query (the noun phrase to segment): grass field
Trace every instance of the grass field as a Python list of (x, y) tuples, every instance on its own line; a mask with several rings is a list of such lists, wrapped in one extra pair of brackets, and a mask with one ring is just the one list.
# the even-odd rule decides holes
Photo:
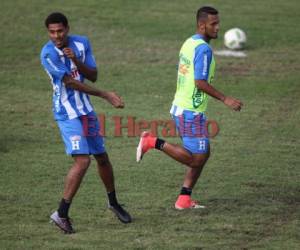
[[(227, 29), (237, 26), (245, 30), (248, 36), (247, 57), (242, 59), (216, 57), (217, 63), (215, 86), (229, 95), (242, 99), (245, 105), (241, 113), (234, 113), (217, 101), (211, 99), (207, 115), (218, 122), (221, 130), (218, 136), (212, 140), (212, 152), (211, 157), (193, 193), (207, 208), (200, 211), (176, 211), (173, 206), (183, 181), (184, 167), (158, 152), (149, 152), (138, 166), (135, 161), (135, 149), (139, 138), (124, 136), (120, 138), (113, 137), (112, 115), (135, 116), (138, 120), (169, 119), (169, 110), (175, 89), (178, 52), (183, 41), (195, 32), (194, 22), (196, 10), (202, 5), (202, 1), (114, 0), (35, 1), (5, 0), (1, 2), (0, 27), (1, 31), (0, 46), (0, 120), (0, 249), (281, 249), (300, 249), (300, 150), (299, 146), (300, 138), (300, 64), (299, 1), (246, 0), (210, 1), (221, 12), (221, 26), (220, 39), (212, 42), (213, 49), (223, 49), (222, 36)], [(70, 236), (63, 235), (53, 226), (48, 223), (50, 214), (57, 206), (63, 187), (63, 179), (73, 161), (64, 154), (64, 148), (51, 111), (51, 87), (48, 77), (40, 66), (39, 57), (40, 49), (48, 39), (43, 22), (48, 13), (58, 10), (65, 12), (69, 19), (72, 33), (87, 35), (91, 40), (101, 76), (95, 85), (100, 88), (115, 90), (121, 95), (126, 103), (125, 110), (115, 110), (102, 100), (92, 98), (97, 113), (106, 113), (107, 123), (106, 145), (114, 167), (119, 198), (135, 219), (131, 225), (120, 224), (106, 207), (105, 191), (96, 174), (95, 162), (93, 162), (74, 201), (70, 212), (78, 233)], [(180, 143), (179, 138), (171, 138), (170, 141)]]

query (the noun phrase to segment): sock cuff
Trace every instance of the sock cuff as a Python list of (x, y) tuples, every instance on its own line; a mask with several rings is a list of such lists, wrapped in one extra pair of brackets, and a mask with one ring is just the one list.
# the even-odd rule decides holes
[(165, 141), (159, 138), (157, 138), (155, 144), (155, 148), (159, 150), (162, 150), (165, 143)]
[(192, 189), (191, 188), (183, 187), (182, 186), (180, 194), (183, 195), (191, 195), (192, 193)]

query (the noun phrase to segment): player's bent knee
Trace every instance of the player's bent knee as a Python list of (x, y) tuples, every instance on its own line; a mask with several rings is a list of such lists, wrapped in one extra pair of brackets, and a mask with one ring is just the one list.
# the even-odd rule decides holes
[(193, 159), (188, 165), (189, 167), (194, 168), (202, 168), (206, 162), (209, 157), (209, 154), (205, 154), (207, 155), (204, 155), (199, 158), (200, 157), (194, 158)]
[(203, 163), (203, 162), (202, 162), (195, 161), (191, 162), (188, 166), (192, 168), (198, 168), (202, 167)]
[(83, 169), (87, 169), (89, 166), (91, 162), (91, 160), (89, 156), (85, 157), (76, 157), (75, 160), (76, 164), (81, 168)]
[(111, 164), (109, 160), (109, 158), (107, 154), (108, 153), (102, 153), (104, 154), (95, 155), (95, 159), (96, 159), (99, 166), (101, 167), (105, 167), (110, 165)]

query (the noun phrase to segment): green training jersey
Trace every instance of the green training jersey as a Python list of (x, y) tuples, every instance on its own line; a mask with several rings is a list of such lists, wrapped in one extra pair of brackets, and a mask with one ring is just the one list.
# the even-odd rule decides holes
[[(185, 41), (180, 51), (179, 56), (178, 74), (177, 81), (177, 87), (174, 99), (173, 104), (183, 109), (189, 110), (197, 112), (202, 112), (206, 111), (208, 100), (208, 95), (204, 92), (197, 88), (195, 84), (195, 73), (194, 64), (195, 50), (199, 45), (204, 44), (211, 50), (210, 46), (202, 39), (195, 39), (193, 36)], [(207, 68), (208, 73), (207, 81), (210, 85), (214, 77), (215, 67), (215, 60), (212, 54), (210, 65), (202, 65)]]

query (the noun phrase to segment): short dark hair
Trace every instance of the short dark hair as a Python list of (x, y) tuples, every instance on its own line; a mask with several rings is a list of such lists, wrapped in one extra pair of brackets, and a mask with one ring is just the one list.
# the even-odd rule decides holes
[(212, 15), (217, 15), (219, 11), (214, 8), (209, 6), (204, 6), (200, 8), (199, 8), (197, 12), (196, 19), (197, 24), (199, 21), (206, 20), (206, 19), (210, 13), (211, 16)]
[(48, 29), (49, 24), (60, 23), (62, 23), (66, 28), (68, 25), (68, 21), (65, 15), (59, 12), (53, 12), (55, 13), (51, 13), (46, 19), (45, 21), (45, 25)]

